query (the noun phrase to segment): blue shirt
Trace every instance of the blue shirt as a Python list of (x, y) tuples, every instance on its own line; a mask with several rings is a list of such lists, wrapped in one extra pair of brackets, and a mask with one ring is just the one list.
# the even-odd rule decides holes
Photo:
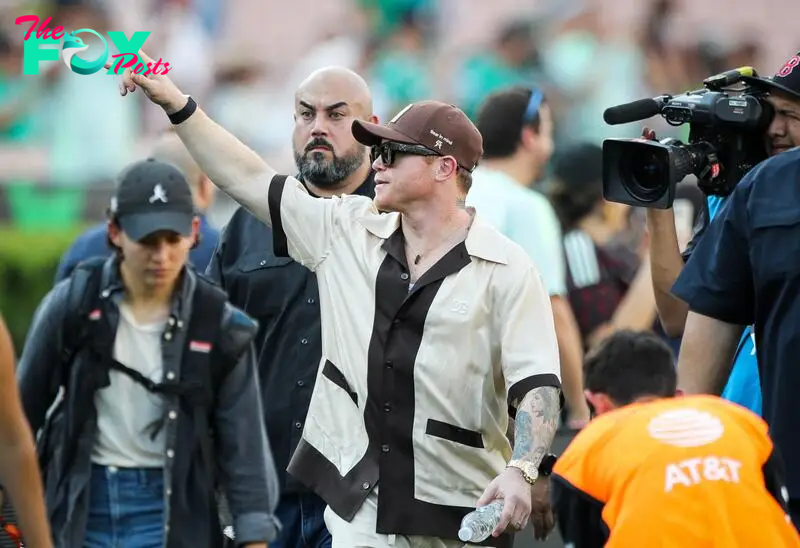
[[(82, 261), (95, 256), (110, 256), (114, 250), (108, 245), (107, 234), (107, 223), (103, 222), (92, 227), (76, 238), (70, 247), (63, 255), (57, 269), (55, 283), (69, 277), (76, 265)], [(200, 240), (197, 246), (190, 253), (190, 262), (198, 273), (204, 273), (207, 266), (210, 262), (219, 237), (219, 232), (208, 224), (205, 217), (200, 215)]]
[[(750, 325), (744, 331), (739, 343), (730, 376), (721, 396), (726, 399), (743, 406), (760, 415), (762, 414), (762, 398), (755, 343), (755, 335)], [(725, 202), (725, 198), (710, 196), (708, 200), (709, 219), (713, 220)]]
[(788, 491), (791, 499), (800, 499), (800, 437), (797, 432), (800, 422), (798, 349), (800, 345), (800, 198), (800, 148), (795, 148), (761, 162), (740, 181), (700, 241), (673, 288), (673, 293), (689, 304), (691, 310), (730, 324), (753, 325), (758, 343), (756, 351), (761, 379), (764, 418), (770, 427), (770, 434), (786, 465)]

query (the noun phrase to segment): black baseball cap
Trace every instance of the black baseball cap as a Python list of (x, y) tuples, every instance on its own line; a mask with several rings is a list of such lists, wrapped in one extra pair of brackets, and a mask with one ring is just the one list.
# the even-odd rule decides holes
[(770, 91), (778, 91), (791, 97), (796, 100), (800, 100), (800, 52), (796, 52), (772, 77), (755, 77), (757, 76), (744, 77), (743, 80), (749, 84)]
[(122, 230), (129, 238), (138, 241), (157, 231), (171, 231), (184, 236), (191, 236), (195, 211), (191, 190), (182, 172), (171, 164), (153, 159), (149, 159), (135, 163), (125, 169), (120, 176), (115, 195), (112, 199), (110, 210)]

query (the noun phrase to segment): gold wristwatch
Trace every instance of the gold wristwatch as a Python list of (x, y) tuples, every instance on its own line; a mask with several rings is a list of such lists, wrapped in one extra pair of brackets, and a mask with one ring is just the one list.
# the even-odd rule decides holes
[(517, 468), (521, 472), (523, 477), (530, 485), (534, 485), (539, 475), (538, 468), (531, 462), (523, 460), (512, 460), (507, 463), (507, 467)]

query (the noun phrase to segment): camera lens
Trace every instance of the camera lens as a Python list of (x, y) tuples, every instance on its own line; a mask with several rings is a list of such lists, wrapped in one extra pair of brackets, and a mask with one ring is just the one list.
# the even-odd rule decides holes
[(668, 185), (668, 168), (655, 152), (643, 151), (633, 157), (629, 158), (621, 165), (622, 179), (628, 191), (637, 199), (644, 201), (653, 201), (663, 195), (665, 181)]

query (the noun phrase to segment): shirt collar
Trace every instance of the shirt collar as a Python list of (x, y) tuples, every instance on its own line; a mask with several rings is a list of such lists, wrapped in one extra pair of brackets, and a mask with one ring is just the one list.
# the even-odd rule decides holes
[[(469, 255), (491, 262), (502, 264), (507, 264), (508, 260), (507, 247), (507, 240), (495, 229), (481, 218), (478, 214), (474, 212), (475, 216), (464, 243)], [(395, 212), (389, 213), (379, 213), (373, 204), (368, 211), (357, 218), (358, 222), (371, 233), (377, 237), (386, 240), (390, 238), (400, 227), (400, 214)]]

